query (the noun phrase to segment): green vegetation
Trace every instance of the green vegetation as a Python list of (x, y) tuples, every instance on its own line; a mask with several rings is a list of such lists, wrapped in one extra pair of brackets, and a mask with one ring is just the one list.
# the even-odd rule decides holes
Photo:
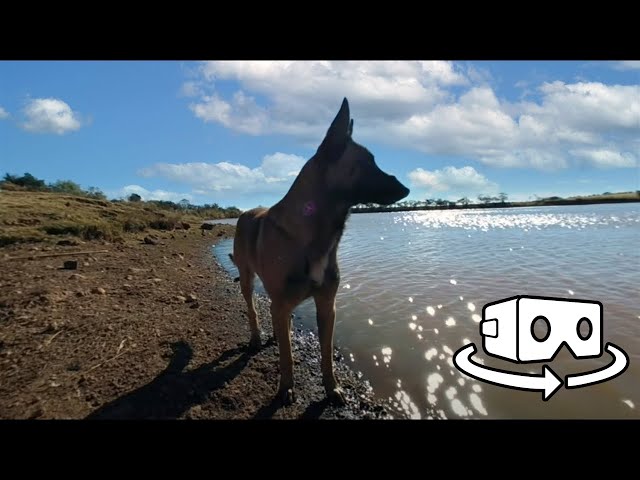
[(16, 243), (29, 242), (56, 241), (62, 236), (72, 236), (87, 240), (121, 241), (125, 234), (143, 232), (150, 230), (171, 230), (183, 227), (183, 223), (200, 225), (204, 220), (236, 217), (242, 212), (235, 207), (223, 208), (216, 204), (198, 206), (190, 205), (188, 201), (177, 203), (166, 201), (143, 201), (139, 195), (131, 194), (129, 201), (116, 199), (109, 201), (99, 189), (91, 187), (85, 191), (77, 183), (67, 180), (61, 180), (49, 185), (27, 173), (21, 177), (6, 174), (0, 184), (0, 246)]

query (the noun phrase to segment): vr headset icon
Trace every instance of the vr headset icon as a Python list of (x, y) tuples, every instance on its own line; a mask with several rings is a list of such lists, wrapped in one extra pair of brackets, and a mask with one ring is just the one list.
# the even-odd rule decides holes
[(479, 326), (484, 350), (490, 355), (519, 363), (539, 362), (552, 360), (563, 345), (567, 346), (575, 358), (590, 358), (602, 356), (603, 351), (602, 304), (596, 301), (578, 300), (559, 298), (528, 296), (521, 295), (486, 304), (483, 308), (483, 320)]

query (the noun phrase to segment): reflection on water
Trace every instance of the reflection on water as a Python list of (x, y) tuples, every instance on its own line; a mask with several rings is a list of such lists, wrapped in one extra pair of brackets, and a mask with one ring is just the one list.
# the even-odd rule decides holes
[[(397, 417), (418, 419), (475, 418), (640, 418), (637, 405), (640, 395), (640, 204), (366, 214), (351, 215), (339, 249), (342, 283), (337, 296), (336, 344), (345, 352), (353, 367), (369, 380), (375, 393), (392, 402)], [(598, 300), (604, 304), (604, 339), (622, 347), (630, 357), (630, 366), (622, 376), (604, 383), (576, 389), (561, 389), (546, 403), (539, 392), (516, 391), (480, 382), (456, 370), (452, 357), (460, 347), (474, 342), (478, 349), (473, 361), (492, 368), (540, 375), (543, 363), (518, 365), (486, 355), (483, 351), (479, 328), (483, 305), (516, 295), (531, 295)], [(610, 363), (606, 353), (599, 359), (576, 360), (564, 348), (549, 365), (559, 376), (595, 370)], [(296, 310), (304, 326), (316, 330), (313, 300), (307, 301)], [(226, 257), (232, 246), (230, 241), (222, 242), (214, 249), (222, 265), (237, 273)]]

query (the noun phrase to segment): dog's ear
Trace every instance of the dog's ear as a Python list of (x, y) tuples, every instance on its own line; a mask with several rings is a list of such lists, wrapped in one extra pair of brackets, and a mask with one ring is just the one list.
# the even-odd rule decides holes
[(344, 149), (349, 138), (350, 138), (353, 126), (353, 122), (350, 118), (350, 114), (348, 100), (344, 98), (340, 109), (329, 128), (325, 137), (318, 150), (321, 150), (331, 152), (340, 152)]

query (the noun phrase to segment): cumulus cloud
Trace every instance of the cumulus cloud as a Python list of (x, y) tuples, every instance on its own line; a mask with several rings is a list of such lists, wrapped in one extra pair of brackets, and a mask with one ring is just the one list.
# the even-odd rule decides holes
[(160, 177), (173, 181), (190, 185), (197, 194), (204, 194), (231, 192), (244, 194), (257, 193), (269, 194), (284, 193), (290, 186), (304, 164), (306, 160), (302, 157), (295, 155), (278, 152), (263, 157), (262, 163), (257, 168), (251, 168), (239, 163), (222, 162), (216, 163), (182, 163), (178, 164), (160, 163), (141, 170), (140, 174), (146, 177)]
[(638, 165), (636, 157), (630, 152), (622, 152), (606, 149), (584, 149), (580, 150), (574, 150), (570, 152), (573, 155), (586, 161), (592, 165), (600, 168), (619, 167), (634, 167)]
[[(498, 167), (525, 167), (546, 170), (565, 168), (580, 160), (569, 151), (594, 150), (606, 145), (624, 157), (623, 152), (633, 150), (631, 140), (640, 134), (640, 85), (610, 85), (598, 82), (548, 82), (541, 85), (527, 84), (527, 90), (536, 101), (509, 102), (498, 97), (490, 85), (490, 75), (472, 66), (461, 67), (451, 62), (332, 62), (314, 61), (238, 62), (208, 62), (200, 64), (199, 79), (204, 89), (190, 107), (198, 118), (250, 135), (283, 134), (294, 136), (304, 143), (320, 141), (344, 96), (349, 98), (355, 122), (354, 138), (364, 141), (375, 141), (431, 154), (460, 157)], [(225, 94), (216, 86), (232, 80), (238, 86), (233, 93)], [(625, 168), (630, 162), (605, 162), (609, 168)]]
[(9, 117), (9, 113), (1, 106), (0, 107), (0, 120), (1, 120), (5, 119)]
[[(431, 107), (449, 95), (442, 87), (465, 84), (468, 79), (450, 62), (396, 62), (304, 61), (300, 62), (278, 61), (224, 61), (202, 63), (200, 72), (202, 80), (209, 82), (210, 92), (189, 106), (195, 115), (206, 121), (218, 122), (232, 129), (251, 134), (284, 133), (306, 138), (315, 138), (324, 133), (344, 96), (359, 107), (360, 117), (374, 122), (403, 117), (415, 107)], [(239, 81), (241, 88), (225, 100), (214, 90), (215, 83), (229, 80)]]
[(139, 185), (128, 185), (115, 192), (109, 192), (108, 196), (112, 198), (126, 198), (134, 193), (139, 195), (144, 200), (160, 200), (178, 202), (183, 199), (186, 199), (193, 203), (194, 199), (194, 195), (187, 193), (181, 193), (162, 190), (155, 190), (151, 191)]
[(60, 99), (50, 98), (40, 98), (29, 101), (24, 110), (24, 114), (27, 120), (21, 125), (25, 130), (36, 133), (54, 133), (60, 135), (68, 132), (77, 130), (81, 127), (81, 123), (76, 112), (74, 112), (68, 104)]
[(458, 168), (451, 166), (447, 166), (440, 170), (428, 171), (421, 168), (417, 168), (408, 174), (411, 184), (414, 188), (423, 189), (430, 193), (443, 192), (469, 196), (481, 193), (492, 193), (497, 191), (498, 187), (495, 183), (490, 181), (483, 175), (476, 171), (473, 167), (469, 166)]

